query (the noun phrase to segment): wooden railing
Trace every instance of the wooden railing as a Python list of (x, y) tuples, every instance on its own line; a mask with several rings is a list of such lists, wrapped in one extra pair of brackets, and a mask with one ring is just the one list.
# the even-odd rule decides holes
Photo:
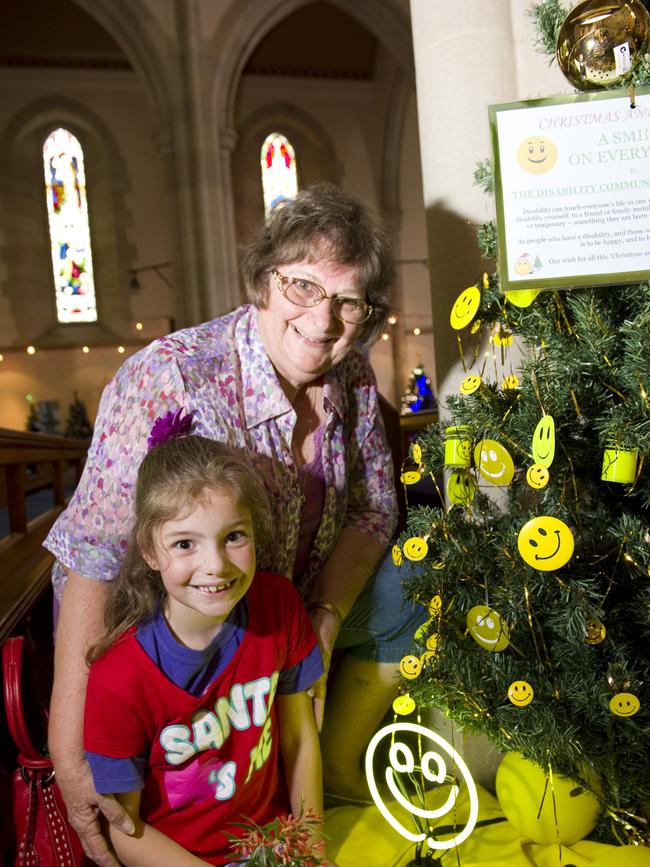
[[(0, 505), (8, 510), (8, 534), (0, 540), (0, 642), (15, 631), (49, 587), (53, 556), (41, 546), (55, 519), (65, 507), (67, 490), (73, 489), (79, 478), (89, 445), (89, 441), (4, 429), (0, 429)], [(27, 496), (35, 491), (49, 489), (52, 493), (53, 505), (31, 520), (28, 516)]]

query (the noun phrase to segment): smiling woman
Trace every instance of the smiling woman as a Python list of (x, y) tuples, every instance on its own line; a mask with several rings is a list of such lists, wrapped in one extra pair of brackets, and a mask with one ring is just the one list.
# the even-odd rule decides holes
[[(220, 318), (153, 342), (125, 363), (103, 393), (86, 470), (72, 500), (45, 543), (60, 561), (54, 569), (56, 596), (63, 594), (57, 641), (57, 661), (50, 731), (55, 764), (70, 810), (83, 818), (87, 841), (100, 855), (98, 828), (87, 819), (98, 802), (79, 745), (79, 700), (86, 688), (80, 657), (86, 646), (98, 640), (107, 582), (120, 570), (132, 527), (134, 481), (155, 417), (192, 411), (194, 433), (241, 448), (273, 504), (274, 532), (256, 545), (258, 567), (291, 578), (302, 596), (322, 650), (326, 673), (311, 688), (315, 718), (322, 731), (324, 783), (328, 793), (350, 800), (370, 797), (359, 760), (397, 691), (399, 661), (410, 649), (413, 632), (427, 617), (421, 606), (402, 601), (401, 582), (406, 570), (418, 569), (413, 557), (400, 570), (387, 552), (398, 517), (392, 458), (385, 434), (374, 375), (366, 351), (380, 335), (390, 309), (393, 263), (387, 232), (378, 213), (330, 184), (316, 184), (278, 208), (242, 251), (242, 273), (250, 302)], [(333, 649), (340, 650), (341, 661), (330, 684), (327, 673)], [(218, 581), (204, 603), (217, 605), (225, 583)], [(355, 709), (355, 726), (349, 726), (350, 707)], [(180, 534), (193, 551), (193, 536)]]

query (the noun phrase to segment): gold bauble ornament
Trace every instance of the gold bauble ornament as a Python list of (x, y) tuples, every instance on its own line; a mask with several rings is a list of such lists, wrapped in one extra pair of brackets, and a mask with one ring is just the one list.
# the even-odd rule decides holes
[(650, 38), (650, 15), (640, 0), (584, 0), (571, 11), (562, 25), (559, 33), (556, 53), (559, 66), (572, 85), (580, 90), (594, 90), (616, 86), (641, 59), (645, 52)]

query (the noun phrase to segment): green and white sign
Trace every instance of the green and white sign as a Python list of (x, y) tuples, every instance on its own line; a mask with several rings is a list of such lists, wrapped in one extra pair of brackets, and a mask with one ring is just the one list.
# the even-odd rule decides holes
[(650, 87), (637, 90), (634, 108), (626, 91), (609, 91), (495, 105), (489, 107), (494, 166), (498, 229), (499, 273), (502, 291), (536, 288), (543, 289), (636, 282), (650, 278)]

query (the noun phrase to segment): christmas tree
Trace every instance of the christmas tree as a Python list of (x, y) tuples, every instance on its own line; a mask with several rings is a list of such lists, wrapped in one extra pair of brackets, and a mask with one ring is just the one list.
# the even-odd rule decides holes
[(420, 362), (411, 372), (409, 378), (409, 384), (406, 391), (401, 400), (401, 415), (422, 411), (429, 411), (435, 409), (437, 405), (431, 386), (431, 381), (425, 372), (422, 364)]
[(67, 437), (71, 437), (79, 439), (86, 439), (91, 437), (93, 430), (92, 425), (88, 417), (85, 405), (79, 398), (77, 391), (72, 393), (74, 398), (72, 403), (69, 407), (69, 412), (64, 435)]
[[(459, 392), (447, 400), (445, 421), (427, 428), (412, 448), (412, 456), (436, 479), (446, 472), (449, 506), (410, 509), (408, 529), (399, 540), (405, 556), (421, 561), (422, 573), (404, 580), (407, 596), (429, 606), (431, 619), (415, 638), (414, 651), (424, 662), (418, 676), (403, 683), (419, 707), (438, 707), (468, 730), (483, 733), (504, 752), (517, 751), (543, 769), (579, 780), (594, 792), (602, 808), (598, 836), (613, 842), (649, 842), (647, 804), (650, 799), (650, 540), (648, 513), (650, 505), (650, 287), (649, 283), (502, 295), (496, 272), (477, 281), (476, 329), (461, 340), (479, 342), (481, 333), (491, 336), (494, 357), (507, 363), (512, 333), (526, 346), (523, 361), (500, 383), (484, 381), (485, 356), (477, 351)], [(566, 11), (554, 0), (535, 5), (542, 45), (553, 51)], [(479, 246), (488, 261), (496, 258), (496, 227), (490, 222), (478, 230)], [(475, 179), (488, 190), (492, 187), (489, 163), (480, 166)], [(637, 83), (643, 83), (643, 62), (636, 70)]]

